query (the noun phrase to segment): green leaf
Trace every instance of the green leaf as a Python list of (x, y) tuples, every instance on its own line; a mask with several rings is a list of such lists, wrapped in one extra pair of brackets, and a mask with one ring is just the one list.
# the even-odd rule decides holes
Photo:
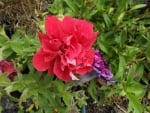
[(144, 109), (144, 106), (138, 101), (140, 100), (136, 100), (138, 99), (132, 94), (128, 93), (127, 96), (129, 100), (129, 105), (128, 106), (130, 111), (129, 112), (133, 110), (134, 110), (134, 113), (143, 113)]
[(62, 0), (54, 0), (53, 4), (49, 4), (49, 9), (48, 7), (49, 12), (51, 12), (53, 14), (63, 14), (64, 13), (63, 2)]
[(9, 48), (4, 48), (2, 52), (2, 57), (5, 59), (9, 57), (13, 52), (13, 50), (12, 49), (8, 47)]
[[(122, 31), (118, 34), (115, 34), (115, 42), (119, 44), (121, 46), (119, 47), (124, 47), (125, 45), (126, 40), (127, 42), (127, 32), (126, 31)], [(118, 48), (117, 47), (117, 49), (118, 49)]]
[(2, 56), (3, 51), (2, 53), (3, 49), (4, 48), (0, 48), (0, 60), (4, 59), (3, 58), (3, 54)]
[(146, 90), (146, 87), (137, 82), (134, 82), (131, 84), (132, 83), (128, 84), (128, 82), (126, 86), (125, 86), (127, 94), (128, 93), (131, 93), (136, 95), (134, 96), (138, 99), (142, 99), (145, 94)]
[(140, 64), (137, 66), (135, 79), (138, 81), (140, 81), (143, 76), (144, 70), (144, 66), (141, 64)]
[(140, 49), (135, 46), (126, 46), (126, 48), (124, 52), (123, 51), (123, 55), (128, 57), (131, 58), (133, 57), (133, 59), (136, 55), (136, 53), (140, 52)]
[(72, 93), (67, 93), (63, 94), (63, 100), (67, 106), (70, 106), (73, 98), (71, 94)]
[(70, 0), (64, 0), (68, 6), (69, 6), (72, 11), (76, 13), (77, 11), (76, 5), (75, 5), (74, 1)]
[(38, 98), (38, 103), (39, 107), (43, 109), (50, 104), (47, 103), (49, 102), (47, 101), (49, 100), (45, 99), (46, 98), (41, 95), (39, 95)]
[(112, 25), (112, 23), (108, 15), (107, 14), (103, 14), (103, 17), (105, 22), (108, 29), (110, 29)]
[(66, 92), (66, 88), (65, 84), (61, 81), (55, 81), (56, 89), (57, 87), (58, 92), (63, 94), (64, 93)]
[(0, 104), (0, 112), (2, 112), (3, 108)]
[(21, 98), (22, 101), (26, 100), (29, 96), (28, 97), (29, 88), (27, 88), (23, 90), (20, 98)]
[(0, 47), (4, 45), (7, 40), (8, 39), (4, 36), (0, 34)]
[(123, 19), (125, 15), (125, 12), (123, 12), (119, 15), (118, 16), (116, 23), (117, 25), (121, 22), (122, 22)]
[(125, 59), (121, 54), (119, 57), (119, 63), (118, 70), (116, 74), (117, 79), (118, 78), (122, 78), (123, 77), (126, 65), (126, 63)]
[(5, 73), (2, 74), (1, 72), (0, 77), (0, 87), (3, 87), (1, 86), (5, 87), (10, 85), (11, 83), (7, 77), (8, 75)]
[(86, 99), (87, 101), (88, 97), (85, 95), (85, 91), (84, 90), (80, 90), (75, 92), (74, 91), (75, 99), (77, 102), (79, 107), (82, 107), (83, 105), (87, 105)]
[[(146, 54), (146, 56), (149, 62), (150, 62), (150, 45), (149, 47), (150, 43), (150, 41), (149, 39), (146, 45), (148, 46), (146, 46), (147, 48), (145, 52)], [(150, 36), (149, 35), (149, 37), (150, 37)]]
[(97, 101), (97, 95), (96, 97), (97, 93), (96, 84), (94, 80), (93, 79), (90, 83), (90, 86), (88, 90), (92, 98), (96, 101)]
[(109, 53), (108, 48), (107, 42), (106, 44), (103, 40), (104, 36), (102, 34), (99, 38), (98, 36), (98, 41), (97, 42), (100, 49), (107, 54)]
[(138, 4), (134, 6), (130, 9), (131, 11), (135, 10), (146, 7), (148, 5), (144, 4)]
[(114, 17), (116, 21), (116, 23), (120, 24), (118, 23), (120, 22), (117, 22), (119, 18), (122, 19), (122, 18), (124, 15), (124, 14), (128, 8), (128, 4), (129, 6), (128, 2), (130, 1), (126, 0), (120, 0), (122, 1), (118, 1), (118, 5), (116, 9), (117, 9), (115, 13)]
[(4, 43), (5, 42), (9, 39), (8, 38), (5, 32), (3, 27), (1, 28), (0, 26), (0, 45), (1, 47)]
[(137, 65), (136, 64), (132, 64), (129, 68), (129, 71), (127, 75), (127, 83), (131, 83), (133, 80), (136, 73), (136, 69)]
[(9, 93), (13, 91), (16, 91), (17, 90), (21, 92), (25, 87), (25, 85), (21, 82), (23, 81), (17, 81), (13, 82), (10, 86), (6, 87), (7, 92)]
[(18, 54), (22, 54), (23, 52), (23, 50), (24, 46), (22, 41), (20, 40), (16, 41), (18, 40), (14, 41), (11, 41), (10, 46), (14, 52), (16, 52)]

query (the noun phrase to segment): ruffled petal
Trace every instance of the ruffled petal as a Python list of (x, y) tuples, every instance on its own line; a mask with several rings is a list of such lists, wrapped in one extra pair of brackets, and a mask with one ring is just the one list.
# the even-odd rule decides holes
[(1, 62), (0, 60), (0, 65), (1, 71), (0, 69), (1, 72), (5, 72), (9, 74), (13, 73), (15, 71), (14, 66), (12, 62), (7, 62), (9, 61), (2, 60)]
[(43, 49), (45, 52), (53, 52), (51, 51), (55, 52), (56, 50), (60, 50), (59, 49), (62, 44), (63, 43), (59, 42), (61, 41), (55, 38), (49, 37), (48, 35), (38, 32), (38, 36)]
[(41, 45), (43, 45), (43, 39), (45, 39), (50, 40), (48, 39), (49, 37), (47, 35), (40, 32), (36, 32), (38, 33), (38, 35)]
[(48, 36), (51, 36), (55, 38), (59, 38), (60, 36), (61, 27), (61, 23), (59, 19), (58, 21), (58, 18), (54, 16), (46, 16), (46, 21), (45, 26), (46, 32)]
[(91, 72), (93, 69), (93, 67), (91, 66), (83, 66), (75, 71), (77, 72), (75, 73), (82, 75), (86, 74), (87, 72)]
[(48, 72), (50, 75), (54, 74), (54, 62), (55, 64), (54, 60), (50, 62), (49, 65)]
[(62, 69), (61, 65), (62, 67), (61, 60), (59, 57), (55, 60), (54, 67), (54, 73), (58, 78), (62, 80), (67, 81), (71, 80), (71, 78), (69, 74), (70, 73), (68, 68), (66, 66), (62, 71)]
[(68, 34), (72, 34), (74, 31), (74, 27), (75, 29), (74, 24), (74, 19), (71, 17), (68, 16), (64, 17), (64, 18), (62, 22), (62, 27), (64, 32)]
[(91, 47), (93, 43), (94, 43), (98, 34), (98, 33), (93, 31), (93, 24), (84, 20), (82, 20), (76, 19), (76, 25), (75, 23), (77, 31), (76, 34), (75, 34), (78, 39), (79, 43), (80, 43), (86, 48), (87, 48)]
[(70, 71), (70, 76), (72, 80), (80, 80), (71, 72)]
[(39, 71), (46, 71), (47, 70), (49, 66), (49, 62), (45, 62), (45, 56), (43, 51), (42, 50), (41, 48), (39, 51), (37, 51), (33, 57), (32, 63), (35, 68)]
[(68, 16), (65, 17), (61, 20), (54, 16), (47, 16), (46, 19), (45, 27), (46, 33), (44, 34), (39, 32), (38, 35), (40, 40), (41, 46), (41, 50), (40, 50), (34, 55), (33, 60), (33, 64), (36, 69), (40, 71), (44, 71), (48, 70), (48, 73), (56, 75), (59, 79), (66, 81), (71, 80), (77, 80), (76, 76), (73, 75), (76, 74), (83, 74), (88, 72), (92, 70), (94, 57), (94, 53), (92, 49), (92, 44), (95, 42), (97, 34), (93, 29), (93, 24), (87, 21), (70, 17)]
[(0, 63), (0, 73), (6, 73), (9, 75), (7, 76), (9, 80), (13, 81), (15, 75), (16, 77), (17, 73), (17, 72), (15, 68), (14, 69), (14, 65), (13, 62), (9, 62), (5, 60), (1, 60)]
[(98, 77), (107, 81), (110, 81), (112, 79), (113, 75), (110, 70), (109, 67), (109, 66), (105, 60), (104, 60), (102, 55), (100, 51), (96, 50), (95, 51), (94, 61), (93, 65), (94, 69), (97, 73)]

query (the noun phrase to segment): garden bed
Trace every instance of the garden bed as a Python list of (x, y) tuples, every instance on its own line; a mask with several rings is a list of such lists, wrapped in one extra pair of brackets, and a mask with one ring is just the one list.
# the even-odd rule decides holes
[[(84, 100), (87, 100), (87, 105), (79, 106), (80, 104), (75, 107), (83, 109), (80, 112), (84, 113), (126, 113), (130, 104), (132, 106), (129, 111), (138, 111), (138, 113), (143, 110), (145, 105), (146, 109), (144, 113), (148, 113), (150, 110), (150, 90), (149, 85), (150, 77), (149, 79), (150, 63), (148, 60), (149, 56), (148, 43), (144, 43), (149, 38), (145, 38), (145, 37), (150, 35), (146, 35), (150, 29), (150, 25), (148, 22), (150, 17), (145, 17), (144, 14), (149, 15), (149, 1), (143, 1), (148, 5), (142, 9), (138, 9), (140, 6), (129, 9), (120, 9), (121, 13), (118, 9), (113, 9), (113, 5), (110, 3), (111, 8), (110, 9), (105, 5), (104, 7), (109, 10), (106, 12), (100, 7), (96, 6), (100, 9), (93, 10), (96, 5), (89, 1), (84, 1), (83, 9), (84, 13), (81, 11), (77, 12), (75, 7), (81, 8), (80, 4), (72, 4), (75, 2), (67, 2), (62, 5), (57, 5), (55, 1), (53, 6), (48, 6), (53, 3), (53, 0), (2, 0), (0, 3), (0, 27), (3, 27), (6, 35), (11, 39), (14, 33), (23, 32), (23, 34), (19, 35), (21, 38), (24, 34), (35, 35), (37, 30), (42, 27), (36, 24), (44, 20), (46, 14), (50, 14), (55, 15), (64, 10), (58, 11), (58, 10), (65, 6), (64, 11), (67, 14), (73, 15), (75, 17), (89, 20), (96, 25), (96, 30), (100, 30), (100, 38), (95, 45), (103, 51), (105, 57), (111, 64), (115, 76), (111, 83), (107, 86), (105, 82), (94, 79), (96, 82), (95, 83), (91, 82), (84, 85), (82, 84), (88, 90), (84, 90), (85, 96), (89, 96)], [(12, 98), (13, 97), (20, 99), (22, 92), (16, 91), (10, 93), (12, 97), (10, 97), (6, 94), (0, 93), (0, 112), (2, 109), (2, 113), (18, 113), (19, 107), (22, 106), (21, 110), (22, 109), (27, 113), (31, 110), (33, 112), (43, 113), (39, 109), (45, 101), (38, 107), (36, 100), (27, 98), (27, 101), (21, 100), (21, 105)], [(23, 61), (25, 62), (25, 66), (23, 65), (19, 71), (23, 74), (29, 74), (31, 68), (26, 60), (18, 61), (22, 66)], [(62, 96), (60, 101), (65, 106), (67, 99)], [(134, 91), (138, 93), (137, 95), (141, 96), (137, 102), (136, 98), (130, 98), (136, 95)], [(26, 83), (32, 84), (33, 82), (38, 83), (38, 78), (34, 81), (23, 81)], [(58, 108), (54, 108), (52, 113), (59, 113)], [(111, 34), (114, 38), (114, 42), (110, 42)], [(137, 17), (138, 12), (140, 16), (142, 12), (143, 14), (140, 18)], [(140, 48), (140, 46), (143, 42), (145, 46)], [(58, 82), (58, 84), (64, 85), (66, 83), (62, 82), (63, 83)], [(113, 94), (107, 97), (109, 91)], [(65, 92), (69, 97), (71, 92)], [(45, 94), (44, 99), (48, 99), (47, 94)], [(75, 111), (67, 113), (78, 113), (78, 111)], [(113, 14), (116, 11), (120, 16)], [(104, 38), (110, 37), (107, 42)], [(21, 59), (21, 54), (16, 61)], [(132, 16), (136, 16), (136, 18), (132, 20)], [(145, 39), (137, 39), (143, 36)], [(147, 53), (143, 53), (141, 50), (147, 51)], [(79, 101), (78, 97), (75, 96), (74, 98)], [(110, 16), (114, 16), (115, 17), (111, 20)], [(90, 9), (92, 11), (88, 17)], [(30, 47), (34, 45), (34, 43), (31, 43)], [(140, 74), (136, 73), (139, 69)], [(105, 13), (102, 15), (99, 13), (101, 12)], [(138, 11), (134, 12), (137, 7)], [(135, 78), (130, 77), (132, 74)], [(100, 93), (95, 92), (97, 89)], [(31, 61), (30, 57), (32, 56), (27, 56)], [(39, 81), (40, 82), (43, 78), (40, 78)], [(59, 86), (58, 90), (62, 90)], [(76, 90), (76, 86), (75, 89), (73, 87), (73, 91)], [(114, 88), (116, 92), (113, 92), (113, 88)], [(53, 80), (57, 79), (54, 76)], [(39, 84), (44, 84), (44, 81)], [(54, 87), (57, 83), (54, 82)], [(127, 40), (125, 36), (129, 37)], [(31, 42), (34, 42), (34, 40), (30, 40)], [(134, 59), (133, 56), (137, 56)], [(29, 80), (26, 77), (25, 80)], [(132, 79), (135, 82), (131, 82)], [(140, 89), (136, 90), (136, 87)], [(125, 14), (127, 18), (124, 17)], [(113, 21), (116, 19), (118, 21)], [(130, 19), (133, 21), (131, 23)], [(119, 68), (119, 66), (124, 68)], [(104, 89), (107, 87), (109, 89)], [(129, 92), (124, 92), (127, 90)], [(116, 6), (120, 8), (122, 7)], [(7, 89), (11, 87), (7, 87)], [(67, 88), (63, 86), (61, 87)], [(31, 94), (32, 96), (35, 94)], [(141, 107), (138, 109), (139, 106)], [(58, 8), (55, 7), (58, 6)]]

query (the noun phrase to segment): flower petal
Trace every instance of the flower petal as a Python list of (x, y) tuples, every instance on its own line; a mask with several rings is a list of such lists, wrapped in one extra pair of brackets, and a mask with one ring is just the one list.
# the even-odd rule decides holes
[(64, 17), (64, 18), (62, 22), (62, 27), (64, 32), (71, 35), (73, 32), (74, 34), (74, 19), (71, 17), (68, 16)]
[(85, 66), (87, 67), (83, 66), (82, 67), (82, 68), (77, 69), (76, 72), (77, 74), (81, 74), (82, 75), (88, 72), (90, 72), (94, 69), (93, 68), (92, 66)]
[(32, 63), (33, 61), (33, 66), (39, 71), (46, 71), (47, 70), (49, 66), (49, 62), (45, 62), (45, 57), (44, 53), (42, 49), (38, 50), (40, 51), (37, 51), (33, 57)]
[(70, 76), (72, 80), (80, 80), (71, 72), (70, 71)]
[(54, 60), (49, 63), (48, 73), (52, 75), (53, 73), (54, 75)]
[(7, 76), (10, 81), (13, 81), (15, 75), (16, 77), (17, 73), (17, 72), (15, 68), (14, 69), (14, 65), (13, 62), (9, 62), (5, 60), (1, 60), (0, 63), (0, 75), (2, 73), (6, 73), (9, 75)]
[(46, 19), (45, 28), (46, 32), (45, 34), (38, 32), (40, 33), (38, 33), (41, 45), (41, 50), (40, 50), (34, 55), (33, 60), (33, 64), (36, 69), (40, 71), (44, 71), (48, 70), (48, 73), (56, 75), (59, 79), (66, 81), (71, 80), (75, 80), (79, 79), (73, 74), (84, 74), (92, 70), (93, 68), (94, 55), (94, 51), (92, 50), (92, 46), (96, 39), (97, 34), (93, 29), (93, 24), (85, 20), (78, 19), (67, 16), (60, 20), (57, 17), (53, 16), (47, 16)]
[(46, 16), (46, 21), (45, 25), (46, 33), (49, 35), (47, 36), (51, 36), (55, 38), (59, 38), (60, 37), (61, 25), (60, 27), (61, 23), (59, 19), (58, 21), (58, 18), (54, 16)]
[(80, 43), (86, 48), (88, 48), (92, 46), (92, 45), (95, 41), (98, 33), (93, 31), (93, 24), (87, 21), (83, 20), (76, 19), (76, 27), (77, 31), (76, 36), (78, 39), (79, 43)]
[(47, 35), (40, 32), (37, 32), (38, 34), (39, 39), (41, 44), (43, 45), (42, 40), (44, 39), (48, 39), (49, 37)]
[(38, 32), (38, 35), (40, 40), (41, 46), (42, 44), (43, 51), (48, 52), (54, 52), (55, 53), (58, 49), (59, 51), (59, 49), (61, 45), (61, 44), (60, 40), (54, 38), (50, 38), (48, 35)]
[(62, 70), (61, 65), (62, 67), (61, 60), (59, 57), (55, 60), (54, 69), (54, 74), (60, 79), (65, 81), (69, 81), (71, 78), (69, 73), (70, 73), (68, 68), (67, 67)]
[(13, 73), (15, 71), (14, 66), (12, 62), (8, 62), (8, 61), (3, 60), (1, 61), (0, 62), (1, 72), (5, 72), (9, 74)]
[(94, 64), (93, 62), (94, 69), (97, 73), (98, 77), (107, 81), (110, 81), (112, 79), (113, 75), (110, 70), (109, 67), (109, 66), (105, 60), (104, 60), (102, 55), (100, 51), (96, 50), (95, 49)]

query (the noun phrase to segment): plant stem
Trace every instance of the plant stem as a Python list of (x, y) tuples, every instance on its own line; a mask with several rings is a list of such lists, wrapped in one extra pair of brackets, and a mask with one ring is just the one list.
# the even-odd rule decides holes
[(47, 73), (43, 72), (37, 82), (39, 82), (45, 78), (46, 74)]
[(81, 113), (86, 113), (86, 106), (84, 104), (81, 109)]

